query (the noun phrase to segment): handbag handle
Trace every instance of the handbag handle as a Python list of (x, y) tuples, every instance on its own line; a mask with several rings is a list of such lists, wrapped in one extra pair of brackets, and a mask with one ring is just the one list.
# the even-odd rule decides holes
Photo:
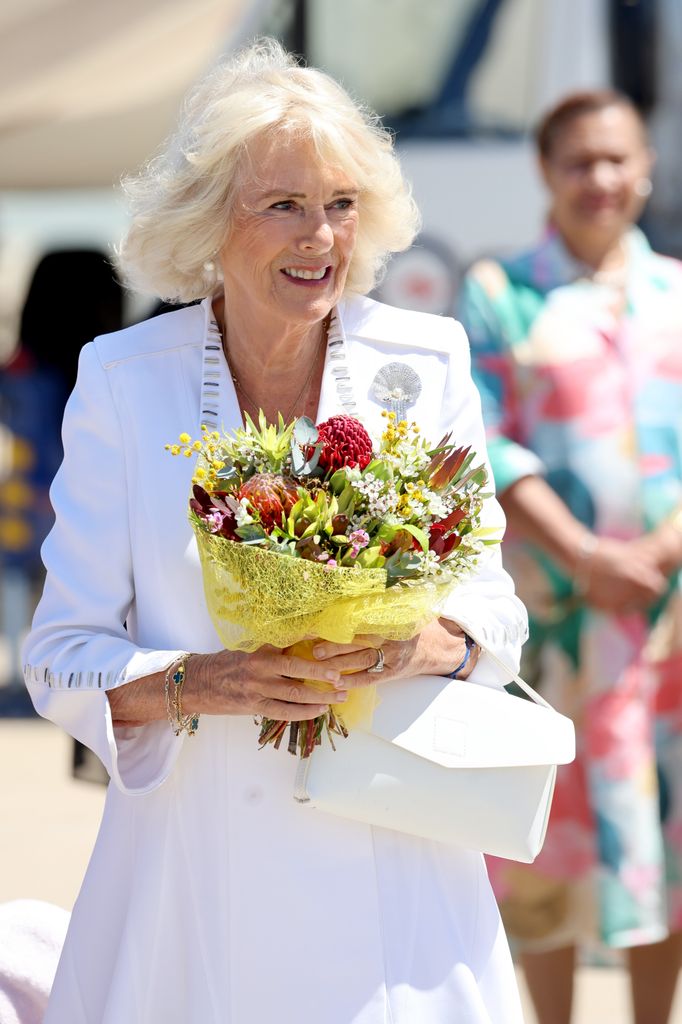
[(511, 680), (535, 703), (541, 706), (554, 710), (551, 705), (515, 672), (499, 657), (492, 651), (484, 645), (471, 629), (469, 625), (462, 626), (468, 635), (472, 638), (483, 652), (500, 668), (507, 674), (511, 673)]

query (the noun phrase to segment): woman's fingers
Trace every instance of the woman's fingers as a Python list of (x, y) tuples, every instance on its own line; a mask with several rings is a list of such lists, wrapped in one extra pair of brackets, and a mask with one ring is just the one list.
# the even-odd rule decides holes
[(314, 719), (326, 713), (329, 709), (328, 704), (307, 704), (291, 703), (273, 699), (263, 700), (254, 712), (270, 719), (282, 721), (305, 721)]
[(383, 646), (388, 642), (380, 637), (371, 635), (358, 635), (351, 644), (340, 644), (327, 641), (320, 641), (314, 646), (313, 651), (314, 658), (319, 661), (338, 657), (338, 656), (372, 648), (375, 650)]
[[(362, 672), (374, 667), (379, 662), (378, 648), (372, 647), (363, 647), (333, 656), (332, 660), (327, 661), (327, 665), (331, 665), (344, 676), (339, 685), (343, 686), (347, 683), (346, 675)], [(386, 649), (383, 653), (386, 657)]]
[(326, 684), (324, 689), (317, 689), (302, 682), (298, 683), (280, 678), (269, 681), (264, 685), (260, 687), (260, 697), (268, 700), (272, 699), (293, 704), (335, 704), (348, 698), (346, 689), (339, 690)]
[[(391, 641), (372, 636), (355, 638), (358, 642), (365, 641), (361, 648), (357, 643), (346, 645), (337, 645), (326, 642), (316, 646), (315, 652), (320, 645), (325, 663), (330, 667), (338, 668), (343, 677), (340, 685), (354, 688), (376, 684), (380, 682), (413, 674), (423, 669), (423, 661), (416, 657), (421, 634), (405, 641)], [(383, 668), (381, 673), (369, 671), (379, 663), (378, 651), (380, 647), (383, 653)]]
[(280, 676), (295, 679), (310, 679), (331, 684), (335, 686), (341, 685), (339, 669), (328, 664), (295, 656), (286, 651), (267, 653), (263, 656), (266, 670), (274, 676)]

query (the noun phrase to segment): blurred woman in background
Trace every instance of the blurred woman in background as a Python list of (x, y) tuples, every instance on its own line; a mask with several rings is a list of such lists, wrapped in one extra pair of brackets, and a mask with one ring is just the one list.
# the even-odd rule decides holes
[(540, 168), (551, 199), (548, 232), (532, 251), (499, 262), (481, 261), (468, 273), (460, 313), (471, 340), (475, 376), (482, 394), (492, 466), (510, 528), (504, 557), (532, 617), (531, 640), (525, 655), (527, 672), (554, 706), (574, 717), (581, 743), (577, 762), (560, 770), (546, 846), (533, 867), (495, 861), (490, 865), (508, 930), (520, 943), (526, 975), (541, 1024), (569, 1024), (577, 944), (596, 931), (609, 946), (628, 949), (636, 1024), (663, 1024), (668, 1020), (680, 963), (682, 915), (682, 691), (682, 619), (678, 575), (682, 558), (682, 264), (654, 253), (635, 224), (651, 189), (652, 154), (641, 117), (628, 98), (609, 90), (571, 95), (546, 115), (537, 132)]
[[(0, 473), (0, 620), (8, 645), (9, 686), (0, 688), (0, 715), (26, 713), (26, 701), (18, 653), (20, 642), (30, 623), (43, 573), (39, 550), (54, 521), (48, 490), (62, 459), (61, 426), (65, 404), (75, 382), (79, 352), (84, 344), (97, 335), (123, 327), (123, 291), (105, 254), (95, 249), (53, 250), (43, 255), (34, 270), (21, 313), (18, 344), (8, 361), (0, 367), (0, 422), (5, 433), (5, 455)], [(78, 302), (70, 301), (77, 286)]]

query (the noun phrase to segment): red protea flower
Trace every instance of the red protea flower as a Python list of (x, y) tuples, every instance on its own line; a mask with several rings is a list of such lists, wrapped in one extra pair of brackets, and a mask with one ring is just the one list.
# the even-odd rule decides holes
[(372, 459), (372, 444), (370, 436), (358, 420), (350, 416), (344, 414), (333, 416), (318, 426), (319, 440), (323, 445), (318, 464), (324, 469), (333, 471), (346, 466), (352, 468), (358, 466), (363, 470)]
[(252, 508), (258, 515), (263, 528), (269, 532), (275, 525), (281, 526), (283, 514), (287, 516), (298, 499), (298, 485), (292, 478), (272, 473), (256, 473), (242, 484), (237, 496), (239, 500), (247, 498)]

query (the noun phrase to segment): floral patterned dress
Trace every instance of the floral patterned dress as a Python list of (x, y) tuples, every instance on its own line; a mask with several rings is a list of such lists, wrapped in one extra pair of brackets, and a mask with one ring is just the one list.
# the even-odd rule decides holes
[[(482, 262), (473, 268), (464, 285), (460, 316), (470, 336), (475, 376), (482, 398), (498, 494), (524, 475), (540, 473), (580, 520), (598, 535), (627, 540), (653, 528), (682, 503), (682, 264), (652, 252), (642, 234), (634, 228), (627, 237), (627, 270), (620, 274), (592, 275), (569, 255), (557, 233), (550, 232), (533, 251), (500, 263)], [(504, 545), (505, 562), (531, 615), (531, 637), (525, 653), (525, 674), (556, 707), (575, 718), (579, 740), (578, 760), (560, 770), (545, 848), (533, 867), (495, 860), (489, 865), (507, 928), (528, 949), (546, 949), (573, 943), (596, 933), (610, 946), (625, 947), (657, 941), (682, 927), (682, 605), (679, 579), (671, 581), (667, 598), (649, 614), (608, 615), (583, 606), (566, 576), (540, 551), (511, 537)]]

